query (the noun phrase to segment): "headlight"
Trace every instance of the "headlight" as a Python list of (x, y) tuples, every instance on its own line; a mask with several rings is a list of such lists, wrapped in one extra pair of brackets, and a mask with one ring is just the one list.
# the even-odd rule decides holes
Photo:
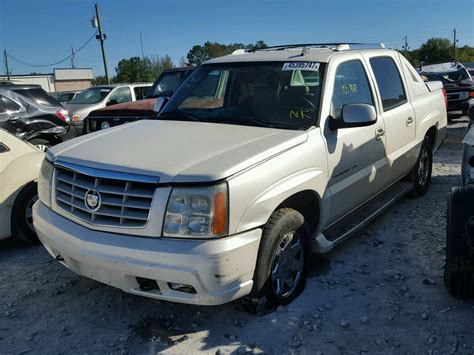
[(163, 229), (163, 236), (168, 237), (209, 238), (220, 237), (227, 234), (228, 224), (228, 199), (227, 184), (223, 183), (218, 185), (198, 187), (183, 187), (173, 188), (168, 202)]
[(51, 207), (52, 183), (53, 174), (54, 168), (53, 164), (45, 158), (42, 164), (38, 180), (38, 194), (39, 198), (43, 203), (49, 207)]

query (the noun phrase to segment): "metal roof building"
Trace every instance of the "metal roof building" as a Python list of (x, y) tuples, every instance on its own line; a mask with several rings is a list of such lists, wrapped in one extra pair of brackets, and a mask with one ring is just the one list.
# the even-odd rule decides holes
[[(93, 70), (90, 68), (76, 68), (72, 69), (68, 68), (56, 68), (53, 73), (47, 74), (30, 74), (10, 75), (10, 81), (19, 84), (33, 84), (40, 85), (45, 91), (50, 92), (75, 91), (82, 90), (91, 87), (91, 82), (93, 78)], [(7, 75), (1, 75), (0, 80), (7, 80)]]

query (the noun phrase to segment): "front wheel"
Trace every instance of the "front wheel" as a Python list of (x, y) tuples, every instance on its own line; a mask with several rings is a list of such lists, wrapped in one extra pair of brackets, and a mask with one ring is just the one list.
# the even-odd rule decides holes
[(304, 289), (310, 262), (311, 253), (310, 236), (309, 230), (303, 216), (295, 210), (288, 208), (283, 208), (273, 213), (264, 229), (257, 259), (257, 263), (254, 275), (254, 284), (252, 295), (258, 297), (264, 297), (268, 306), (287, 305), (297, 297)]
[(13, 205), (11, 221), (13, 236), (31, 243), (38, 243), (38, 238), (33, 226), (33, 210), (32, 210), (34, 203), (38, 200), (37, 185), (36, 183), (30, 183), (20, 191)]
[(34, 139), (33, 139), (28, 143), (30, 143), (36, 147), (38, 149), (43, 152), (46, 152), (52, 146), (51, 142), (48, 141), (44, 139), (36, 138)]
[(410, 191), (410, 196), (415, 197), (420, 197), (426, 194), (429, 188), (431, 181), (432, 170), (433, 156), (432, 147), (432, 143), (429, 137), (425, 136), (424, 141), (423, 139), (421, 150), (419, 156), (415, 165), (409, 176), (409, 180), (413, 183), (413, 188), (411, 192)]

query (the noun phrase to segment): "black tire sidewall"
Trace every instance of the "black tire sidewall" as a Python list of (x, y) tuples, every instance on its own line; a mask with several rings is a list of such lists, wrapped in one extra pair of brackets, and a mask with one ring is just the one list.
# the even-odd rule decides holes
[(34, 181), (25, 186), (20, 192), (15, 200), (12, 210), (12, 219), (11, 217), (12, 232), (14, 236), (24, 241), (32, 243), (38, 243), (38, 238), (35, 232), (30, 229), (26, 220), (25, 212), (27, 207), (29, 203), (37, 194), (37, 185)]
[[(473, 287), (467, 284), (469, 282), (474, 283), (474, 261), (472, 255), (472, 247), (468, 243), (465, 226), (470, 217), (474, 216), (474, 205), (472, 202), (474, 199), (474, 187), (464, 187), (459, 186), (451, 188), (448, 198), (446, 238), (446, 264), (444, 276), (445, 284), (448, 290), (453, 296), (460, 297), (466, 296), (465, 291)], [(465, 270), (465, 265), (471, 264), (471, 268)]]
[[(425, 135), (421, 148), (420, 153), (411, 175), (411, 179), (413, 183), (413, 189), (410, 195), (414, 197), (420, 197), (426, 194), (428, 190), (431, 183), (432, 170), (433, 160), (432, 143), (429, 137)], [(425, 149), (428, 153), (429, 161), (428, 169), (429, 169), (427, 180), (424, 184), (420, 184), (419, 180), (419, 176), (418, 169), (421, 159), (422, 154)]]
[[(254, 286), (251, 295), (255, 297), (260, 297), (265, 296), (265, 300), (268, 306), (287, 305), (301, 293), (305, 286), (311, 258), (311, 241), (309, 229), (302, 215), (295, 210), (288, 208), (283, 208), (274, 212), (268, 222), (263, 231), (262, 238), (260, 244), (254, 276)], [(297, 285), (291, 294), (284, 298), (278, 297), (274, 292), (271, 277), (271, 268), (274, 260), (274, 253), (280, 242), (283, 236), (292, 231), (296, 231), (296, 235), (302, 244), (302, 250), (304, 254), (304, 263), (302, 273)]]

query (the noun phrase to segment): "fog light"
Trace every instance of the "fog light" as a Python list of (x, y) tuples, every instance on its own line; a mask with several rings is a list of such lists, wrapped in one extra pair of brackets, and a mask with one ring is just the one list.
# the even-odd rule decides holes
[(157, 280), (148, 279), (146, 278), (136, 277), (136, 279), (142, 291), (146, 291), (159, 290), (159, 287), (156, 281)]
[(168, 286), (173, 290), (188, 293), (192, 294), (196, 294), (197, 293), (195, 289), (190, 285), (175, 283), (168, 283)]

